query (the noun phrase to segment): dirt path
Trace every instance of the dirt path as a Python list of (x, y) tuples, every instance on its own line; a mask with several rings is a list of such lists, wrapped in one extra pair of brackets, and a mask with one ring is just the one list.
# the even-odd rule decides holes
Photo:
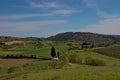
[(77, 68), (78, 66), (78, 64), (70, 63), (67, 64), (71, 66), (71, 68)]

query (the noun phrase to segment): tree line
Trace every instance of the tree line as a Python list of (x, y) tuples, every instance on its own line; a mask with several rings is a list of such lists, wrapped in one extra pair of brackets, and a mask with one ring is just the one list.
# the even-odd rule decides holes
[(13, 58), (17, 59), (26, 58), (32, 59), (36, 59), (39, 58), (35, 55), (31, 55), (27, 56), (29, 55), (25, 55), (19, 54), (21, 55), (11, 54), (6, 54), (8, 55), (1, 57), (4, 58)]

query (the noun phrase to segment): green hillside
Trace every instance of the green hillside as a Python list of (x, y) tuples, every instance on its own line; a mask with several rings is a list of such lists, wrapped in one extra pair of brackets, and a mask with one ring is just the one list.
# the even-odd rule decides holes
[(120, 35), (109, 35), (99, 34), (87, 32), (67, 32), (65, 33), (61, 33), (54, 36), (48, 37), (49, 40), (60, 41), (78, 41), (87, 42), (94, 43), (107, 42), (120, 42)]
[[(87, 48), (81, 49), (77, 48), (69, 50), (69, 49), (71, 46), (70, 44), (77, 46), (80, 46), (80, 44), (76, 42), (72, 41), (69, 42), (59, 41), (39, 40), (41, 41), (31, 41), (25, 44), (12, 45), (12, 47), (7, 49), (0, 49), (0, 56), (13, 55), (18, 56), (25, 55), (29, 56), (30, 55), (35, 55), (38, 57), (51, 58), (50, 51), (51, 53), (51, 46), (54, 46), (57, 53), (59, 50), (60, 54), (60, 63), (58, 60), (57, 62), (52, 59), (28, 59), (24, 58), (20, 59), (5, 59), (1, 57), (0, 60), (0, 80), (119, 80), (120, 78), (120, 60), (117, 56), (117, 58), (113, 55), (115, 55), (119, 56), (120, 48), (119, 44), (108, 46), (110, 47), (100, 48), (102, 47), (92, 48)], [(105, 55), (109, 53), (109, 54), (114, 53), (111, 55)], [(98, 52), (99, 50), (103, 52), (102, 53)], [(20, 61), (21, 65), (18, 65)], [(14, 63), (14, 65), (13, 65), (9, 63)]]
[[(120, 73), (119, 75), (120, 70), (119, 65), (120, 67), (120, 59), (118, 59), (106, 56), (90, 51), (72, 51), (72, 53), (76, 53), (80, 55), (82, 58), (90, 56), (89, 57), (100, 59), (105, 61), (107, 65), (105, 66), (92, 66), (79, 64), (78, 63), (76, 67), (65, 68), (61, 69), (55, 69), (42, 71), (40, 70), (35, 71), (31, 71), (27, 73), (21, 75), (15, 78), (12, 79), (17, 80), (23, 80), (25, 78), (29, 80), (119, 80), (120, 78)], [(69, 53), (71, 53), (70, 51)]]
[(113, 57), (118, 58), (120, 59), (120, 46), (118, 45), (114, 45), (116, 46), (111, 46), (103, 48), (101, 48), (94, 50), (95, 52), (105, 55)]

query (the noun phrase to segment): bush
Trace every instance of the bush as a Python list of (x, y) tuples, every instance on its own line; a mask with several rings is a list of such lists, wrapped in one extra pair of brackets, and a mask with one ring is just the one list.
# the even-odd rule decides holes
[(105, 66), (106, 64), (103, 60), (95, 59), (90, 58), (92, 57), (88, 57), (85, 59), (85, 63), (86, 65), (99, 66)]
[(82, 63), (82, 58), (78, 55), (75, 53), (71, 53), (68, 58), (69, 60), (69, 62), (74, 63)]
[(64, 63), (68, 63), (69, 59), (68, 61), (68, 54), (64, 53), (61, 53), (61, 55), (59, 57), (60, 60), (64, 61)]
[(66, 64), (65, 63), (64, 61), (57, 60), (59, 61), (53, 60), (51, 64), (52, 68), (59, 69), (64, 68), (62, 67)]
[(90, 57), (83, 58), (78, 55), (80, 54), (72, 53), (68, 56), (69, 62), (74, 63), (78, 63), (87, 65), (96, 66), (105, 66), (106, 64), (103, 60), (95, 59), (94, 59)]

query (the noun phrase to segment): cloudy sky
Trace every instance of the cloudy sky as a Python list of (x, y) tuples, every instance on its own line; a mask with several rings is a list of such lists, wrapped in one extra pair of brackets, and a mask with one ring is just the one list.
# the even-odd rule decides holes
[(77, 32), (81, 31), (84, 32), (92, 32), (106, 34), (115, 34), (120, 35), (120, 0), (0, 0), (0, 35), (11, 36), (24, 37), (28, 37), (32, 36), (37, 37), (45, 37), (53, 35), (58, 33), (67, 32), (72, 32), (70, 31)]

